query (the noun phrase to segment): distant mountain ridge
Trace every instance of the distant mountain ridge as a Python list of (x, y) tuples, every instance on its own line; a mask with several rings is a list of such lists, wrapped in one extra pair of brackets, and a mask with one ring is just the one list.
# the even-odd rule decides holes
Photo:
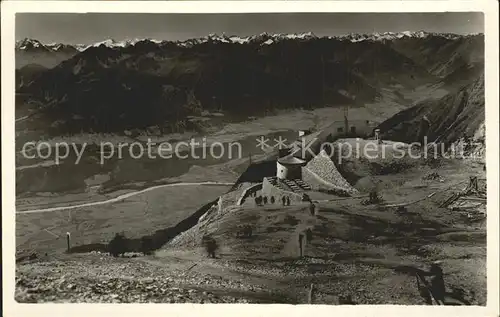
[[(360, 106), (384, 100), (405, 105), (411, 101), (405, 98), (405, 91), (411, 92), (423, 85), (441, 85), (461, 81), (461, 85), (471, 81), (484, 66), (484, 37), (480, 35), (437, 34), (424, 32), (375, 33), (368, 36), (352, 35), (337, 37), (318, 37), (308, 32), (295, 34), (273, 34), (263, 33), (245, 38), (213, 34), (202, 38), (176, 42), (145, 39), (122, 41), (107, 40), (85, 47), (67, 49), (68, 55), (64, 55), (65, 47), (58, 44), (45, 45), (37, 41), (25, 40), (17, 44), (16, 57), (32, 53), (36, 56), (27, 65), (37, 64), (44, 67), (18, 68), (18, 90), (26, 99), (42, 106), (52, 122), (62, 122), (63, 127), (56, 128), (70, 132), (74, 130), (112, 131), (156, 125), (166, 127), (167, 132), (175, 127), (191, 128), (187, 117), (199, 115), (204, 111), (221, 111), (234, 116), (254, 115), (281, 108), (314, 107), (345, 105)], [(50, 66), (40, 62), (40, 58), (53, 54), (62, 60)]]
[(25, 38), (25, 39), (16, 42), (15, 47), (15, 61), (16, 69), (20, 69), (25, 66), (35, 64), (41, 65), (46, 68), (50, 68), (55, 66), (61, 62), (70, 58), (80, 52), (81, 47), (72, 45), (58, 43), (44, 44), (37, 40)]
[(223, 43), (233, 43), (242, 44), (252, 42), (261, 41), (264, 45), (268, 40), (305, 39), (324, 38), (346, 40), (353, 42), (368, 40), (373, 41), (382, 41), (406, 38), (425, 38), (429, 36), (437, 36), (449, 39), (454, 39), (462, 37), (468, 37), (477, 35), (478, 34), (465, 35), (461, 35), (450, 33), (434, 33), (422, 31), (405, 31), (401, 32), (387, 32), (367, 34), (350, 34), (335, 36), (327, 36), (317, 37), (314, 33), (310, 32), (288, 34), (274, 33), (262, 33), (258, 35), (246, 36), (226, 35), (210, 34), (207, 36), (199, 38), (175, 41), (159, 40), (148, 38), (143, 38), (127, 39), (120, 41), (113, 39), (108, 39), (91, 44), (68, 44), (58, 43), (44, 44), (37, 40), (26, 38), (16, 42), (16, 50), (31, 50), (35, 49), (57, 51), (61, 49), (73, 49), (80, 52), (90, 47), (97, 47), (101, 45), (108, 47), (123, 47), (132, 46), (141, 41), (150, 41), (156, 43), (170, 42), (179, 44), (181, 46), (189, 46), (194, 44), (198, 44), (210, 41), (215, 41)]
[(403, 32), (387, 32), (367, 34), (350, 34), (335, 36), (323, 36), (319, 37), (311, 32), (295, 33), (291, 34), (271, 33), (264, 33), (248, 36), (241, 36), (221, 34), (210, 34), (204, 37), (175, 41), (146, 38), (125, 39), (120, 41), (113, 39), (108, 39), (90, 44), (79, 44), (53, 43), (45, 44), (35, 39), (26, 38), (16, 41), (15, 47), (16, 51), (16, 68), (18, 69), (29, 64), (39, 64), (47, 68), (51, 68), (55, 66), (59, 63), (71, 57), (92, 47), (125, 48), (132, 47), (139, 43), (144, 43), (155, 44), (161, 47), (169, 47), (173, 46), (189, 48), (206, 43), (245, 44), (259, 44), (263, 46), (274, 44), (284, 41), (305, 41), (322, 39), (355, 42), (369, 41), (374, 42), (395, 42), (402, 40), (437, 38), (444, 40), (450, 40), (476, 38), (482, 34), (461, 35), (449, 33), (436, 33), (421, 31), (405, 31)]

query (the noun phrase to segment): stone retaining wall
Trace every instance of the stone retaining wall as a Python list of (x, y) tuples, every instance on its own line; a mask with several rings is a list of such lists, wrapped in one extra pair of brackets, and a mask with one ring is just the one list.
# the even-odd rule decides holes
[(310, 161), (308, 163), (303, 169), (303, 175), (304, 181), (310, 184), (312, 188), (321, 189), (330, 186), (332, 190), (339, 190), (344, 191), (350, 195), (358, 194), (359, 192), (349, 184), (345, 178), (340, 173), (333, 162), (323, 149), (319, 154)]
[(262, 189), (263, 185), (262, 183), (258, 183), (260, 184), (256, 184), (250, 187), (245, 190), (244, 191), (240, 197), (237, 203), (237, 205), (241, 205), (245, 202), (248, 197)]

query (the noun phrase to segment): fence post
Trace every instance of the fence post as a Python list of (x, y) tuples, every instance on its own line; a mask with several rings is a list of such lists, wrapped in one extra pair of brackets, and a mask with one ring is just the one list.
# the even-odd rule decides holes
[(314, 284), (312, 283), (311, 282), (310, 287), (308, 293), (308, 304), (312, 304), (313, 302), (313, 294)]
[(472, 190), (477, 192), (479, 188), (478, 187), (478, 180), (477, 176), (474, 176), (470, 178), (470, 182), (471, 184)]
[(304, 235), (301, 233), (300, 233), (298, 238), (299, 240), (299, 252), (301, 258), (303, 255), (303, 245)]
[(70, 248), (70, 232), (68, 232), (66, 233), (67, 247), (67, 251), (69, 254)]

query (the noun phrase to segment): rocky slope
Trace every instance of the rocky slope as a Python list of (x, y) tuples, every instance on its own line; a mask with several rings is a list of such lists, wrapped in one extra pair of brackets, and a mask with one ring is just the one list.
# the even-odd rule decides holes
[(456, 92), (448, 94), (439, 100), (426, 100), (419, 103), (410, 108), (399, 113), (382, 123), (379, 127), (381, 131), (383, 138), (393, 140), (411, 143), (419, 140), (420, 128), (422, 120), (428, 120), (430, 124), (428, 130), (424, 133), (427, 137), (429, 142), (442, 142), (448, 145), (463, 138), (468, 139), (474, 136), (484, 123), (485, 117), (484, 74), (482, 74), (476, 80), (460, 89)]
[(411, 59), (417, 64), (424, 67), (429, 72), (444, 79), (448, 82), (452, 82), (461, 78), (465, 80), (470, 79), (470, 74), (480, 74), (484, 61), (484, 35), (470, 35), (461, 37), (447, 37), (443, 36), (439, 37), (401, 38), (391, 42), (391, 47), (400, 53)]
[(31, 83), (36, 77), (47, 69), (45, 66), (38, 64), (27, 64), (20, 68), (15, 70), (16, 88), (19, 89)]

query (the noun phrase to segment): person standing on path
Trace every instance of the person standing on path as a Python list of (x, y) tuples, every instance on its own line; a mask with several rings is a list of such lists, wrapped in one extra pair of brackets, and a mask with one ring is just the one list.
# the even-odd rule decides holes
[(299, 249), (300, 258), (301, 257), (303, 257), (304, 245), (304, 234), (300, 233), (298, 237)]

